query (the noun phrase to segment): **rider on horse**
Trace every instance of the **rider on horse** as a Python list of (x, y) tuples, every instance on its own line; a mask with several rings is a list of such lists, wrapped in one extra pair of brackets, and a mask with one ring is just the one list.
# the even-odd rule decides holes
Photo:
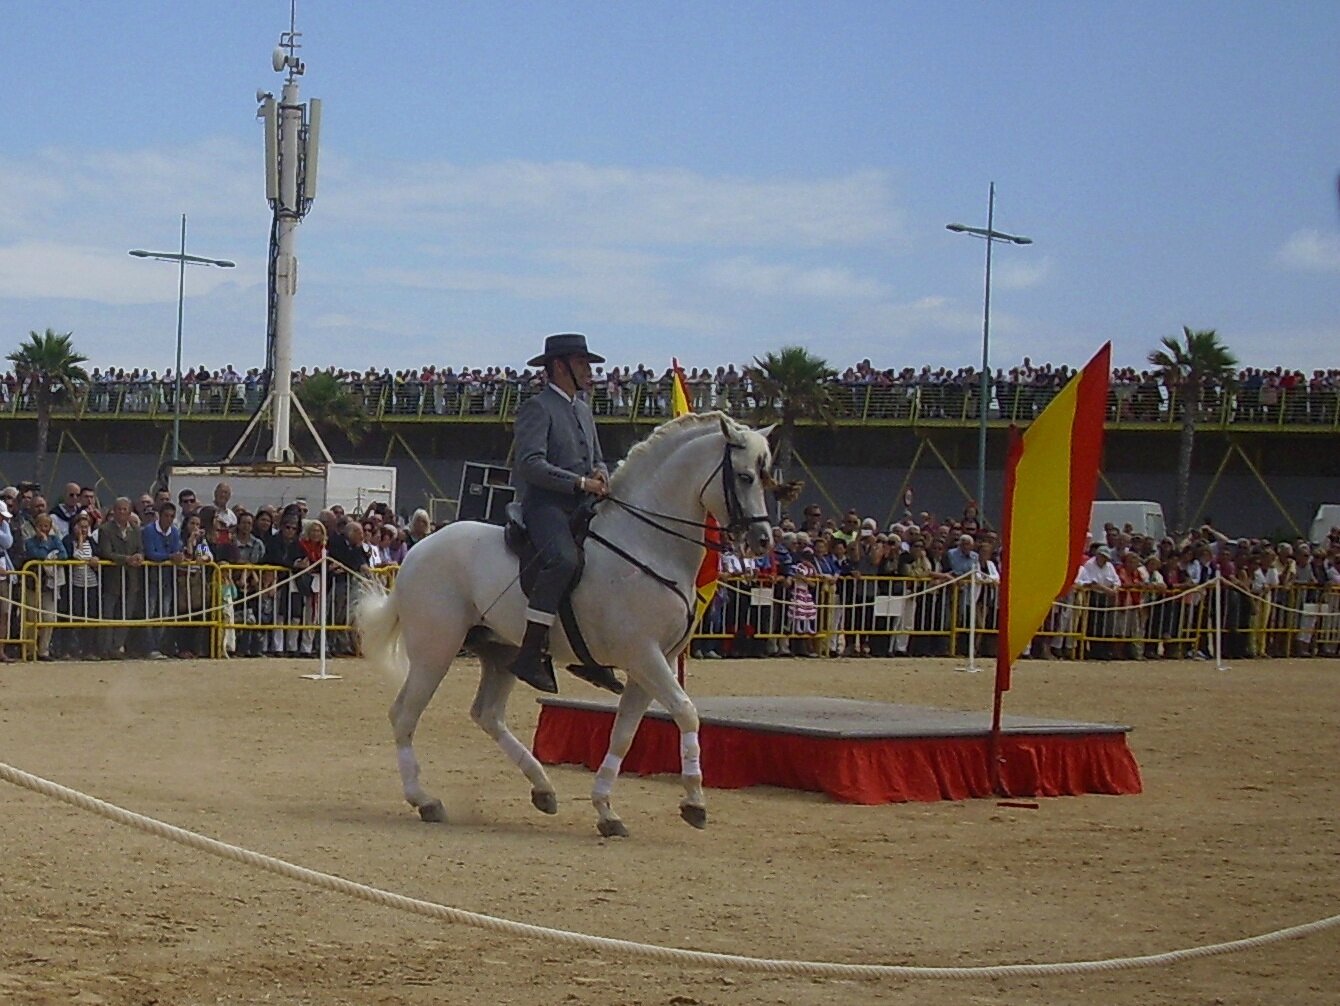
[(588, 352), (585, 335), (569, 333), (547, 336), (543, 353), (527, 362), (529, 366), (544, 366), (548, 387), (522, 405), (516, 416), (513, 449), (513, 479), (526, 528), (539, 556), (540, 567), (526, 609), (527, 624), (521, 650), (509, 669), (516, 677), (545, 693), (558, 692), (552, 665), (544, 650), (561, 600), (579, 566), (579, 554), (571, 528), (572, 514), (587, 497), (603, 498), (609, 493), (609, 474), (603, 460), (595, 422), (589, 405), (577, 393), (591, 390), (591, 364), (605, 362), (603, 357)]

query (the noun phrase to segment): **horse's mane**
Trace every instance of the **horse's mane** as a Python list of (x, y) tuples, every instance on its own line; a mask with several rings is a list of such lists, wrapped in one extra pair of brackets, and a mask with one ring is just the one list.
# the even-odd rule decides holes
[(664, 444), (674, 438), (689, 440), (719, 430), (722, 418), (733, 425), (737, 422), (718, 410), (705, 413), (689, 413), (672, 419), (656, 427), (651, 434), (631, 448), (611, 479), (621, 481), (629, 477), (627, 473), (632, 472), (636, 481), (641, 481), (645, 474), (640, 470), (646, 467), (662, 454)]

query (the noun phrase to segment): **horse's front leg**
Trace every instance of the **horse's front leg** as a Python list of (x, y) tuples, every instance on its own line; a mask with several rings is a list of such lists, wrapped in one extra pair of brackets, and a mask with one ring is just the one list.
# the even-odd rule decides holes
[(628, 829), (611, 805), (611, 794), (623, 760), (629, 749), (652, 698), (650, 694), (630, 675), (620, 700), (612, 729), (607, 753), (595, 776), (591, 798), (598, 815), (597, 831), (604, 837), (628, 837)]
[(694, 828), (705, 828), (707, 821), (699, 739), (699, 718), (696, 708), (680, 684), (666, 659), (658, 652), (655, 660), (643, 677), (642, 684), (672, 717), (680, 731), (681, 777), (685, 795), (680, 805), (681, 817)]

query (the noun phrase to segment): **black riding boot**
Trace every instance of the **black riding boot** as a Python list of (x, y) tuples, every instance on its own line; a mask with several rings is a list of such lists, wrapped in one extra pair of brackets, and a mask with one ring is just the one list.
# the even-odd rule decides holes
[(625, 691), (625, 686), (614, 674), (612, 668), (600, 665), (570, 664), (567, 668), (572, 674), (596, 686), (607, 690), (617, 695), (621, 695)]
[(510, 672), (520, 680), (545, 693), (556, 694), (558, 690), (551, 659), (544, 651), (547, 641), (549, 627), (541, 623), (528, 621), (520, 652), (509, 668)]

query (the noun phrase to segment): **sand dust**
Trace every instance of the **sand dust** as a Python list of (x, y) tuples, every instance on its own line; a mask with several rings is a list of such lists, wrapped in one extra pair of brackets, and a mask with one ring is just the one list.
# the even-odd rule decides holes
[[(935, 965), (1081, 960), (1156, 952), (1251, 935), (1340, 913), (1340, 789), (1336, 783), (1340, 664), (1318, 660), (1239, 664), (1224, 674), (1202, 664), (1025, 664), (1018, 670), (1006, 711), (1128, 724), (1147, 790), (1142, 796), (1044, 799), (1039, 810), (1000, 808), (995, 801), (856, 807), (780, 790), (709, 791), (710, 827), (698, 833), (678, 820), (676, 780), (622, 778), (614, 799), (633, 837), (606, 841), (596, 836), (585, 770), (550, 770), (564, 804), (556, 818), (531, 808), (527, 783), (467, 718), (476, 669), (461, 661), (427, 711), (417, 739), (427, 787), (446, 800), (451, 824), (424, 825), (402, 801), (385, 712), (395, 688), (356, 660), (337, 663), (342, 682), (302, 680), (310, 661), (58, 664), (0, 667), (0, 760), (150, 816), (323, 871), (454, 907), (630, 940), (779, 958)], [(0, 1003), (238, 1003), (797, 1004), (818, 1003), (1275, 1004), (1340, 1002), (1340, 932), (1160, 970), (1048, 979), (840, 981), (761, 976), (625, 959), (430, 922), (273, 877), (150, 837), (0, 783)], [(771, 661), (695, 662), (689, 683), (696, 694), (820, 694), (978, 710), (990, 708), (989, 676), (954, 674), (946, 661)], [(519, 735), (529, 738), (538, 708), (519, 688), (511, 710)], [(569, 678), (566, 695), (595, 694)]]

